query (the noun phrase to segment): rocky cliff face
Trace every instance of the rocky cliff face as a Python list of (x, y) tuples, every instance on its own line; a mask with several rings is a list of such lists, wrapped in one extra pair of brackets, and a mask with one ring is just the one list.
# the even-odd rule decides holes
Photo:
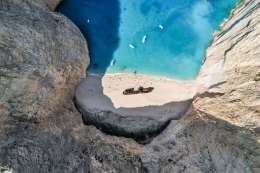
[(260, 0), (246, 0), (243, 6), (236, 10), (233, 16), (223, 27), (222, 31), (215, 36), (212, 46), (208, 49), (205, 63), (198, 76), (198, 92), (189, 111), (185, 117), (177, 121), (172, 121), (168, 127), (148, 145), (137, 144), (134, 140), (106, 135), (92, 126), (85, 126), (82, 121), (81, 116), (73, 105), (73, 97), (74, 89), (85, 75), (86, 67), (89, 61), (87, 45), (82, 35), (75, 25), (62, 15), (51, 12), (60, 1), (51, 0), (1, 0), (0, 5), (0, 172), (8, 168), (20, 173), (51, 172), (55, 173), (74, 172), (95, 172), (99, 173), (108, 172), (148, 172), (152, 173), (195, 172), (260, 172), (260, 55)]
[[(205, 63), (200, 71), (198, 78), (200, 93), (193, 103), (196, 109), (202, 110), (219, 118), (228, 121), (234, 125), (254, 130), (258, 127), (260, 127), (259, 115), (260, 111), (260, 102), (259, 98), (260, 90), (258, 77), (260, 74), (260, 39), (259, 32), (260, 34), (259, 15), (260, 11), (259, 6), (260, 6), (259, 1), (250, 0), (252, 1), (246, 1), (244, 7), (236, 11), (230, 21), (227, 22), (223, 27), (221, 32), (217, 33), (211, 46), (207, 51), (207, 55)], [(206, 88), (207, 92), (201, 92), (201, 91)], [(213, 97), (209, 97), (210, 94)]]
[(135, 146), (135, 141), (107, 136), (93, 127), (85, 126), (80, 115), (74, 106), (73, 101), (74, 89), (85, 76), (86, 72), (86, 68), (89, 62), (87, 43), (77, 27), (65, 17), (61, 15), (50, 11), (50, 9), (54, 9), (58, 1), (52, 1), (40, 0), (36, 1), (24, 0), (2, 0), (0, 3), (0, 173), (10, 169), (14, 173), (36, 173), (92, 172), (114, 171), (121, 172), (134, 172), (142, 167), (137, 155), (141, 150)]
[(45, 10), (49, 10), (53, 11), (56, 7), (62, 0), (1, 0), (0, 3), (1, 7), (0, 8), (3, 9), (8, 10), (17, 9), (30, 10), (40, 8)]
[(244, 2), (243, 6), (236, 10), (230, 20), (226, 22), (221, 31), (215, 35), (212, 45), (208, 48), (205, 62), (201, 69), (197, 79), (198, 87), (198, 93), (194, 98), (191, 110), (184, 118), (171, 124), (168, 128), (149, 145), (148, 150), (142, 157), (146, 167), (151, 172), (238, 172), (260, 172), (260, 166), (260, 84), (259, 80), (260, 70), (260, 0), (249, 0)]
[(28, 10), (25, 11), (21, 10), (1, 10), (0, 14), (1, 52), (0, 56), (1, 88), (3, 88), (1, 94), (2, 108), (12, 116), (17, 118), (37, 121), (48, 116), (66, 102), (64, 99), (68, 94), (73, 92), (73, 88), (79, 81), (81, 77), (75, 78), (75, 76), (80, 76), (84, 77), (84, 72), (88, 63), (87, 51), (87, 47), (84, 39), (79, 31), (69, 20), (62, 16), (41, 10), (34, 11)]

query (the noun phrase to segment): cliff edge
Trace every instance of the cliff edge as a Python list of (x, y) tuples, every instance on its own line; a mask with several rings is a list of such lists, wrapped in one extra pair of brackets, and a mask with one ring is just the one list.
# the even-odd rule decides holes
[(247, 0), (231, 14), (230, 19), (225, 22), (222, 26), (221, 31), (215, 34), (214, 39), (210, 47), (207, 49), (205, 62), (203, 65), (197, 78), (197, 93), (193, 100), (192, 107), (185, 117), (178, 121), (172, 122), (164, 132), (155, 139), (149, 145), (147, 152), (142, 157), (144, 164), (150, 172), (229, 172), (260, 172), (260, 82), (259, 78), (260, 74), (260, 0)]

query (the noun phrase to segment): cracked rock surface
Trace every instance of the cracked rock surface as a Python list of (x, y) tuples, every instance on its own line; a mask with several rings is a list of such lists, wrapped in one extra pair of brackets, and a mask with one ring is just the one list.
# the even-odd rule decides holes
[(82, 35), (75, 25), (62, 15), (49, 11), (54, 9), (58, 1), (2, 0), (0, 4), (0, 167), (7, 167), (12, 169), (14, 173), (113, 173), (195, 173), (251, 172), (256, 173), (260, 172), (260, 48), (260, 0), (245, 0), (244, 4), (234, 12), (233, 16), (223, 26), (222, 31), (215, 35), (212, 45), (208, 48), (205, 62), (197, 78), (198, 86), (198, 91), (189, 110), (183, 118), (170, 122), (167, 128), (163, 131), (148, 144), (142, 145), (129, 138), (111, 136), (103, 133), (92, 126), (84, 125), (80, 114), (75, 107), (72, 100), (75, 88), (85, 75), (85, 71), (89, 61), (87, 45)]

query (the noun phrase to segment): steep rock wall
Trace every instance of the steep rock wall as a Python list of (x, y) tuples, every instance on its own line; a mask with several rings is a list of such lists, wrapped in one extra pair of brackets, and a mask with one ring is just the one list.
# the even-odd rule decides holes
[(47, 1), (43, 0), (2, 0), (0, 3), (0, 172), (8, 169), (15, 173), (40, 173), (89, 172), (116, 171), (121, 172), (125, 169), (129, 172), (134, 172), (141, 167), (136, 155), (140, 152), (138, 148), (129, 146), (131, 145), (135, 146), (133, 141), (129, 140), (106, 136), (93, 127), (88, 127), (83, 124), (81, 116), (74, 106), (73, 101), (74, 89), (85, 76), (86, 72), (86, 68), (89, 62), (87, 44), (84, 37), (76, 26), (68, 19), (60, 14), (52, 12), (48, 9), (54, 9), (58, 1), (51, 0)]
[(212, 44), (207, 51), (205, 62), (201, 69), (197, 79), (198, 87), (198, 92), (193, 101), (191, 110), (183, 119), (171, 123), (168, 128), (149, 145), (142, 159), (145, 168), (150, 172), (163, 172), (167, 173), (174, 172), (242, 172), (260, 172), (260, 166), (260, 84), (259, 80), (260, 72), (260, 0), (247, 0), (241, 7), (234, 11), (232, 16), (225, 24), (220, 32), (216, 33)]

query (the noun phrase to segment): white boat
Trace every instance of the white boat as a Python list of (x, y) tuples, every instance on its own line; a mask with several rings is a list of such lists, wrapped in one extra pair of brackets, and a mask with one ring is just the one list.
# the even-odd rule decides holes
[(164, 26), (160, 24), (159, 27), (162, 31), (164, 28)]
[(116, 62), (116, 59), (113, 59), (110, 64), (110, 66), (114, 66)]
[(136, 47), (132, 44), (129, 44), (128, 46), (133, 49)]
[(147, 36), (148, 35), (144, 35), (142, 39), (142, 43), (144, 44), (146, 42)]

